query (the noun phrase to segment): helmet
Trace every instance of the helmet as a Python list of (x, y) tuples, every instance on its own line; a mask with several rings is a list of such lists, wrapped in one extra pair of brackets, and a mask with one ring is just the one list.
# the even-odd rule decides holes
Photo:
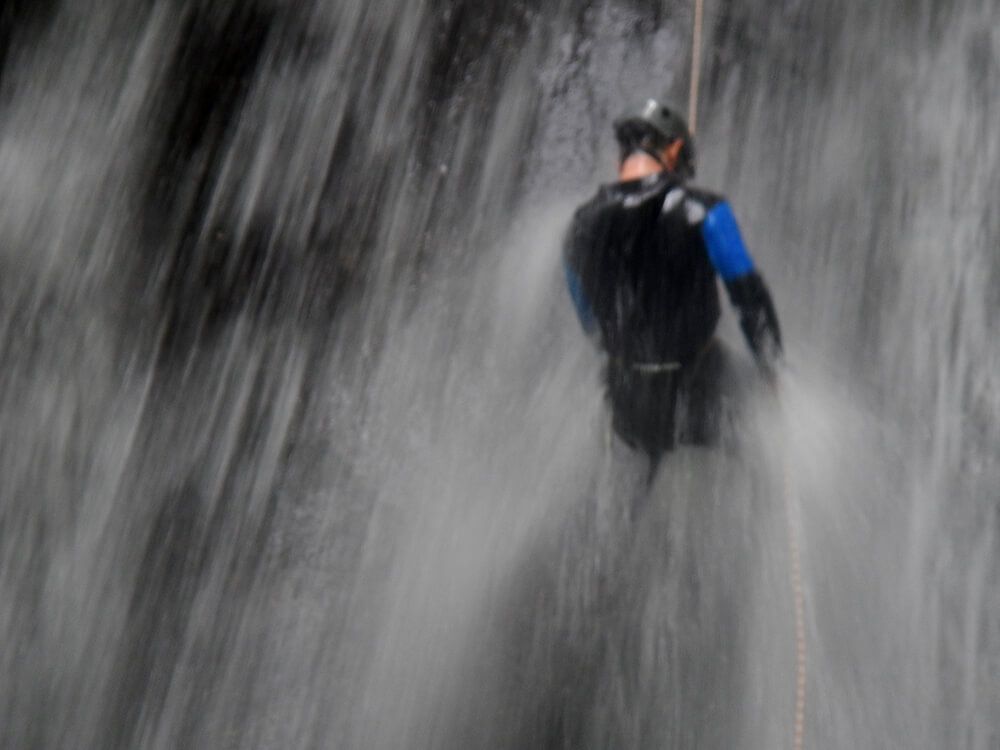
[(659, 160), (659, 152), (679, 137), (683, 142), (675, 172), (686, 178), (692, 178), (695, 173), (695, 152), (693, 138), (684, 119), (670, 108), (653, 99), (648, 99), (642, 107), (619, 118), (613, 124), (616, 137), (620, 145), (623, 158), (636, 151), (645, 151)]

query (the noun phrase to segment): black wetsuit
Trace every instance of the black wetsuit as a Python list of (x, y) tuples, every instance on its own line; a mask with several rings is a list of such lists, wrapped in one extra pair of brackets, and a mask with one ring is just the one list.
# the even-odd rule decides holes
[(648, 453), (654, 462), (678, 442), (714, 443), (719, 433), (718, 405), (726, 369), (725, 354), (714, 337), (721, 310), (716, 278), (721, 277), (740, 316), (741, 327), (758, 362), (768, 371), (780, 355), (781, 341), (778, 322), (768, 289), (744, 246), (733, 212), (724, 198), (691, 188), (667, 172), (638, 180), (601, 186), (596, 196), (577, 210), (566, 240), (564, 262), (568, 287), (584, 330), (596, 337), (608, 356), (606, 383), (615, 431), (625, 442)]

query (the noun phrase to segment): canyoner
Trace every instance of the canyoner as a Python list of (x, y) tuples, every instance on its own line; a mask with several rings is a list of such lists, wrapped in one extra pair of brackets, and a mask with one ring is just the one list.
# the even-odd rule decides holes
[(715, 334), (721, 311), (716, 279), (721, 278), (738, 313), (743, 334), (764, 376), (773, 382), (782, 357), (781, 332), (769, 289), (744, 243), (733, 209), (724, 197), (690, 186), (696, 167), (694, 140), (684, 119), (669, 107), (653, 99), (617, 120), (613, 127), (619, 147), (618, 181), (600, 186), (595, 196), (576, 210), (565, 241), (563, 259), (567, 286), (582, 326), (606, 356), (605, 393), (610, 410), (613, 439), (646, 456), (650, 482), (662, 457), (678, 445), (715, 445), (728, 437), (737, 408), (733, 356)]

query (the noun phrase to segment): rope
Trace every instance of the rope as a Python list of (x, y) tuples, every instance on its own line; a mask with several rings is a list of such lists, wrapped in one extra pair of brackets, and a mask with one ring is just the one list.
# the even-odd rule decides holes
[(689, 128), (692, 135), (696, 134), (697, 124), (697, 111), (700, 75), (701, 42), (704, 4), (704, 0), (695, 0), (694, 22), (693, 27), (692, 58), (689, 104), (688, 108)]
[[(786, 516), (790, 563), (790, 582), (793, 600), (795, 639), (795, 695), (793, 729), (793, 750), (802, 750), (804, 745), (805, 714), (807, 678), (807, 659), (804, 590), (802, 576), (801, 549), (796, 515), (794, 511), (791, 472), (787, 459), (783, 462), (784, 496), (784, 507)], [(701, 43), (704, 8), (704, 0), (695, 0), (693, 29), (691, 74), (688, 112), (690, 133), (695, 135), (697, 127), (697, 112), (700, 76)]]
[(795, 695), (793, 733), (793, 750), (802, 750), (804, 739), (807, 672), (806, 635), (805, 619), (804, 590), (802, 578), (801, 552), (796, 514), (793, 505), (792, 479), (787, 457), (783, 463), (784, 471), (784, 502), (787, 524), (790, 564), (790, 581), (792, 592), (795, 627)]

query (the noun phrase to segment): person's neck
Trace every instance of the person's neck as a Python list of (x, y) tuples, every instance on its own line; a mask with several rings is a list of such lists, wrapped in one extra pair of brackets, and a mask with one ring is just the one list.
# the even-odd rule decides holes
[(644, 178), (650, 175), (665, 172), (665, 166), (659, 161), (645, 152), (637, 152), (628, 156), (621, 164), (619, 168), (619, 182), (628, 182)]

